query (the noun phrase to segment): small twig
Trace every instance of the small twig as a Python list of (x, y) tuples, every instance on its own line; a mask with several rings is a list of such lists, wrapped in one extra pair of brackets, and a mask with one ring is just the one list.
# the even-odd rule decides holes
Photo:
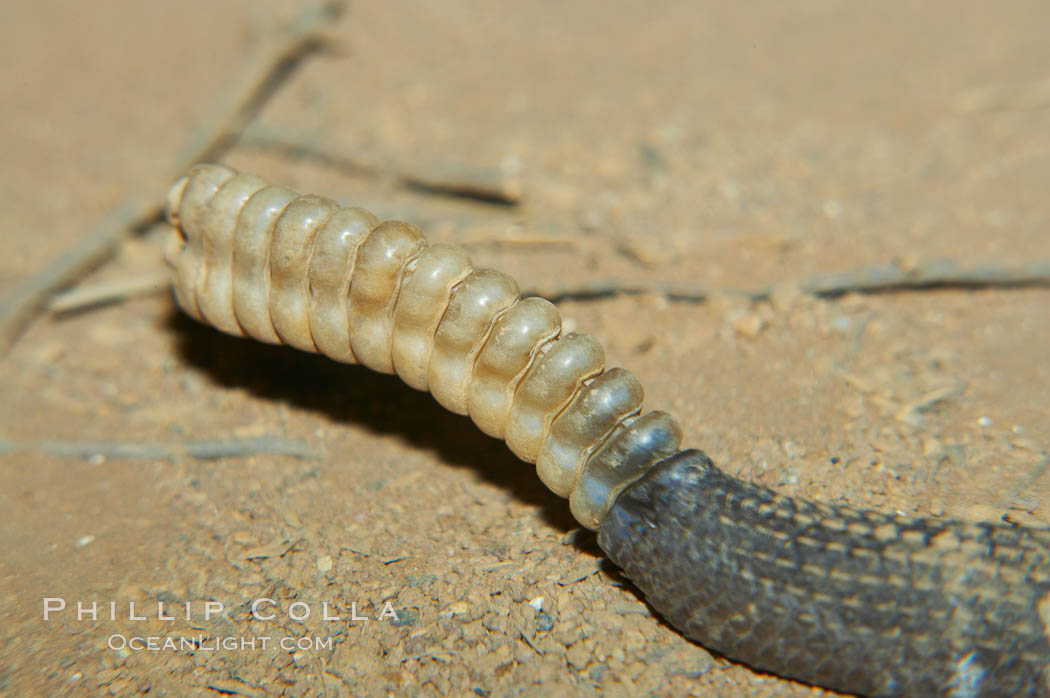
[(93, 285), (80, 286), (55, 296), (48, 307), (51, 311), (57, 313), (67, 313), (118, 302), (131, 298), (163, 293), (169, 291), (171, 284), (171, 271), (166, 269), (159, 269), (151, 273), (118, 279)]
[(290, 25), (270, 36), (246, 65), (243, 71), (223, 93), (224, 97), (212, 109), (212, 117), (205, 120), (186, 148), (175, 169), (178, 176), (195, 163), (216, 159), (233, 145), (241, 132), (298, 66), (303, 59), (321, 47), (321, 31), (342, 14), (343, 4), (340, 0), (327, 0), (304, 6)]
[(240, 559), (244, 561), (258, 559), (265, 559), (275, 557), (282, 557), (305, 539), (300, 537), (295, 539), (284, 537), (279, 537), (266, 544), (252, 547), (242, 552)]
[(221, 694), (243, 696), (247, 698), (261, 698), (266, 695), (263, 691), (259, 690), (254, 687), (240, 681), (214, 679), (207, 682), (206, 687), (210, 690)]
[(482, 237), (458, 240), (458, 244), (465, 248), (471, 248), (488, 247), (497, 249), (506, 248), (537, 250), (556, 250), (564, 252), (575, 252), (579, 250), (580, 244), (579, 239), (564, 237), (538, 236), (534, 237), (524, 235), (515, 237)]
[(916, 400), (900, 407), (895, 416), (897, 420), (917, 426), (921, 424), (924, 414), (943, 402), (956, 398), (964, 394), (969, 385), (965, 382), (960, 382), (954, 385), (947, 386), (925, 393)]
[(571, 301), (592, 301), (624, 295), (661, 295), (675, 301), (701, 303), (709, 299), (715, 291), (706, 285), (657, 281), (649, 282), (631, 282), (615, 280), (586, 282), (576, 285), (560, 285), (534, 288), (523, 291), (522, 296), (540, 296), (556, 303)]
[[(317, 48), (321, 29), (339, 15), (341, 3), (329, 1), (306, 6), (287, 29), (276, 34), (259, 51), (242, 74), (224, 94), (212, 117), (198, 129), (170, 174), (164, 177), (165, 182), (183, 173), (195, 163), (220, 156), (235, 140), (237, 132), (253, 117), (302, 59)], [(162, 190), (150, 183), (111, 212), (75, 247), (62, 255), (41, 272), (27, 280), (0, 303), (0, 356), (6, 354), (32, 321), (44, 311), (53, 295), (112, 256), (120, 241), (130, 232), (137, 231), (158, 220), (162, 213)]]
[(184, 457), (190, 457), (202, 460), (215, 460), (225, 458), (236, 458), (262, 454), (284, 455), (302, 459), (317, 459), (318, 455), (306, 442), (274, 436), (255, 437), (179, 442), (132, 442), (47, 440), (31, 443), (21, 443), (0, 439), (0, 453), (22, 450), (36, 450), (62, 457), (89, 459), (101, 457), (155, 460), (174, 460)]
[(519, 635), (526, 644), (535, 652), (542, 657), (545, 654), (543, 650), (538, 647), (534, 643), (523, 629), (518, 628)]
[(260, 125), (253, 125), (245, 130), (238, 141), (239, 145), (275, 152), (285, 157), (308, 160), (329, 168), (346, 173), (390, 180), (398, 186), (431, 195), (448, 196), (504, 206), (517, 206), (521, 200), (520, 191), (494, 168), (479, 168), (464, 164), (430, 164), (417, 162), (410, 165), (381, 163), (359, 156), (349, 155), (336, 146), (319, 142), (315, 136), (298, 134)]
[(521, 200), (521, 195), (515, 186), (504, 180), (497, 170), (489, 168), (480, 169), (458, 164), (431, 164), (425, 167), (419, 162), (412, 172), (402, 172), (398, 177), (401, 184), (407, 188), (426, 194), (457, 197), (495, 205), (508, 206), (517, 206)]
[(815, 277), (801, 282), (800, 288), (805, 292), (824, 297), (832, 297), (851, 292), (874, 293), (941, 288), (977, 289), (984, 288), (1010, 288), (1040, 286), (1050, 286), (1050, 261), (1037, 262), (1013, 267), (981, 266), (969, 268), (961, 267), (955, 260), (932, 260), (904, 268), (897, 266), (871, 267), (837, 275)]
[(32, 321), (43, 311), (54, 294), (110, 257), (120, 240), (129, 232), (143, 227), (160, 216), (162, 207), (158, 201), (144, 196), (139, 196), (130, 199), (109, 214), (76, 246), (62, 255), (41, 272), (27, 280), (0, 303), (0, 356), (6, 354)]
[[(965, 269), (952, 260), (926, 262), (907, 269), (896, 266), (866, 268), (836, 275), (811, 277), (796, 284), (800, 291), (819, 297), (832, 298), (851, 293), (873, 294), (943, 288), (976, 289), (1038, 287), (1050, 287), (1050, 261), (1012, 267), (984, 266)], [(698, 303), (706, 302), (716, 292), (756, 301), (768, 300), (774, 291), (772, 287), (753, 290), (717, 290), (702, 284), (667, 282), (634, 282), (606, 280), (575, 285), (563, 285), (528, 290), (524, 295), (539, 295), (556, 303), (568, 301), (590, 301), (624, 295), (662, 295), (672, 301)]]

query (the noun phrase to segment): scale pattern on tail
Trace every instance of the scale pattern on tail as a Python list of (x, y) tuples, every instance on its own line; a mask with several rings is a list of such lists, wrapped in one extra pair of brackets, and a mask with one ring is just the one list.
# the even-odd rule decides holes
[(891, 696), (1021, 696), (1049, 694), (1050, 532), (998, 524), (910, 518), (792, 499), (722, 473), (701, 451), (688, 450), (664, 460), (620, 496), (599, 530), (599, 544), (656, 608), (688, 637), (759, 669), (850, 692)]

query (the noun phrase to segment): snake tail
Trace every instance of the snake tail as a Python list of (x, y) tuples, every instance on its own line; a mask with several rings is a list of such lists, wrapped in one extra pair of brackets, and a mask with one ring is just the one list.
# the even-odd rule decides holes
[(787, 497), (724, 473), (700, 450), (685, 450), (662, 461), (620, 494), (599, 529), (599, 545), (643, 592), (652, 606), (688, 637), (731, 658), (761, 670), (852, 693), (893, 696), (1048, 696), (1050, 596), (1050, 532), (1006, 525), (896, 516), (837, 505), (812, 503)]

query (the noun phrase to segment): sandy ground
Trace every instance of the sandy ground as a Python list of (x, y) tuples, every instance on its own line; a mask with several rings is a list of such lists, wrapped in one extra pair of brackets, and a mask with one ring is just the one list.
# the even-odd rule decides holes
[[(647, 385), (647, 404), (677, 413), (692, 445), (706, 449), (731, 472), (795, 495), (913, 514), (1050, 521), (1050, 315), (1048, 290), (925, 291), (819, 300), (791, 293), (791, 281), (866, 266), (950, 258), (968, 265), (1050, 260), (1050, 46), (1044, 2), (896, 2), (609, 3), (359, 2), (332, 32), (337, 52), (309, 61), (267, 107), (259, 120), (279, 133), (309, 135), (335, 152), (396, 163), (494, 169), (523, 193), (517, 209), (428, 196), (369, 177), (254, 149), (236, 148), (225, 160), (280, 182), (420, 224), (434, 239), (465, 243), (478, 263), (510, 271), (529, 289), (623, 278), (639, 284), (688, 281), (728, 290), (785, 284), (771, 302), (751, 304), (724, 295), (704, 304), (675, 303), (658, 294), (561, 303), (564, 314), (605, 342), (610, 364), (631, 367)], [(396, 380), (285, 349), (228, 338), (181, 317), (166, 294), (37, 322), (0, 365), (0, 437), (23, 445), (58, 440), (165, 444), (266, 435), (306, 442), (314, 455), (229, 458), (67, 458), (31, 448), (0, 453), (0, 694), (457, 695), (808, 695), (823, 691), (750, 671), (691, 644), (655, 617), (555, 498), (505, 448)], [(295, 13), (292, 2), (7, 2), (0, 11), (0, 295), (70, 247), (129, 193), (163, 176), (193, 129), (223, 93), (267, 21)], [(160, 269), (163, 230), (132, 240), (85, 284)], [(197, 649), (113, 650), (120, 636), (201, 637)], [(271, 638), (266, 648), (214, 649), (222, 637)], [(261, 597), (276, 600), (273, 619), (251, 620), (250, 604)], [(76, 602), (99, 603), (98, 620), (76, 620)], [(43, 620), (47, 597), (65, 599), (68, 609)], [(204, 618), (205, 602), (222, 602), (225, 612)], [(157, 619), (160, 602), (177, 620)]]

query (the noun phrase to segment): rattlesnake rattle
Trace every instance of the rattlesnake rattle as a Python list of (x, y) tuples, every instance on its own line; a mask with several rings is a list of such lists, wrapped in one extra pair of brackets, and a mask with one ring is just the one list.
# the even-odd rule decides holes
[(574, 517), (597, 534), (599, 545), (677, 629), (703, 646), (758, 669), (845, 692), (875, 695), (1005, 696), (1050, 694), (1050, 529), (900, 516), (793, 499), (726, 474), (699, 450), (680, 450), (682, 431), (675, 418), (662, 411), (642, 412), (643, 390), (636, 376), (621, 368), (606, 369), (603, 347), (586, 332), (562, 333), (559, 310), (543, 298), (520, 298), (516, 281), (499, 271), (473, 268), (466, 252), (453, 244), (428, 244), (419, 228), (315, 196), (305, 196), (221, 165), (198, 165), (170, 189), (167, 212), (173, 230), (166, 247), (177, 303), (188, 315), (230, 334), (293, 347), (400, 376), (410, 387), (429, 391), (447, 410), (469, 415), (484, 433), (503, 439), (520, 459), (536, 465), (539, 477), (554, 493), (567, 498)]

